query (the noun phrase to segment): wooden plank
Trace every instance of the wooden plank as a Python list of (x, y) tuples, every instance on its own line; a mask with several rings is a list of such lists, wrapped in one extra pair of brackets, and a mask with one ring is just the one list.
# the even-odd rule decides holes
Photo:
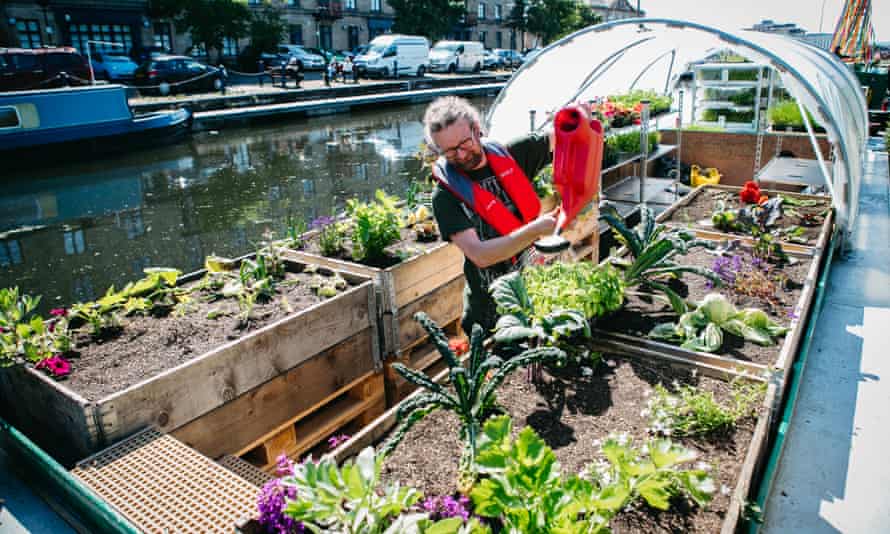
[(173, 431), (174, 436), (210, 457), (215, 458), (225, 454), (233, 454), (250, 448), (262, 436), (288, 422), (311, 412), (313, 408), (340, 394), (358, 380), (375, 370), (368, 353), (372, 339), (370, 329), (366, 329), (345, 341), (320, 353), (304, 363), (285, 372), (235, 399)]
[(415, 313), (421, 311), (426, 312), (428, 316), (441, 326), (460, 318), (463, 310), (463, 291), (465, 283), (464, 277), (460, 276), (406, 306), (398, 310), (398, 316), (394, 322), (394, 338), (398, 340), (397, 345), (386, 348), (387, 352), (391, 354), (408, 348), (428, 338), (426, 330), (414, 318)]
[(94, 415), (94, 405), (62, 383), (50, 378), (29, 366), (19, 365), (0, 369), (0, 398), (4, 418), (63, 464), (71, 464), (104, 446), (102, 429), (97, 427)]
[(450, 243), (442, 243), (441, 245), (392, 268), (392, 287), (391, 292), (395, 299), (388, 308), (394, 310), (400, 309), (444, 283), (462, 275), (463, 271), (464, 258), (463, 254), (458, 247)]
[(297, 440), (294, 425), (289, 425), (281, 430), (262, 444), (260, 448), (263, 455), (263, 465), (272, 465), (276, 463), (276, 459), (282, 454), (286, 454), (290, 451), (295, 449)]
[(373, 284), (368, 281), (341, 294), (215, 349), (206, 354), (99, 401), (99, 412), (109, 440), (119, 439), (148, 424), (156, 424), (162, 431), (169, 432), (230, 401), (307, 360), (336, 344), (370, 327), (372, 322), (371, 311)]

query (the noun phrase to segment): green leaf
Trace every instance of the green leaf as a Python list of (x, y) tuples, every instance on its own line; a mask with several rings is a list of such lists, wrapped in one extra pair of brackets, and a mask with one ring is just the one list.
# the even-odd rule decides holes
[(531, 311), (531, 303), (529, 299), (523, 279), (520, 272), (513, 272), (496, 279), (490, 286), (490, 291), (499, 313), (504, 314), (509, 313), (522, 312), (527, 313)]
[(666, 439), (657, 439), (650, 443), (649, 448), (650, 457), (658, 469), (671, 468), (681, 464), (691, 462), (697, 458), (695, 452), (680, 445), (674, 443), (670, 440)]
[(690, 470), (681, 472), (677, 475), (683, 488), (699, 506), (703, 506), (710, 502), (716, 490), (716, 486), (712, 477), (705, 472), (700, 470)]
[(462, 518), (458, 517), (452, 517), (438, 521), (424, 530), (424, 534), (457, 534), (463, 524)]
[(500, 317), (496, 324), (493, 338), (496, 343), (507, 344), (514, 344), (529, 339), (537, 339), (540, 333), (539, 330), (533, 327), (519, 315), (506, 314)]
[(668, 286), (648, 279), (645, 284), (657, 290), (662, 292), (667, 296), (673, 311), (679, 315), (681, 315), (687, 312), (687, 306), (683, 298)]
[(144, 270), (145, 274), (157, 276), (165, 281), (168, 287), (172, 287), (176, 285), (177, 279), (181, 275), (181, 271), (171, 268), (146, 268)]
[(679, 332), (675, 323), (663, 323), (658, 325), (657, 325), (649, 332), (648, 337), (655, 339), (673, 342), (678, 342), (683, 340), (684, 338)]
[(636, 487), (640, 496), (652, 507), (661, 510), (668, 510), (670, 506), (669, 501), (671, 495), (669, 490), (671, 481), (657, 477), (650, 477)]

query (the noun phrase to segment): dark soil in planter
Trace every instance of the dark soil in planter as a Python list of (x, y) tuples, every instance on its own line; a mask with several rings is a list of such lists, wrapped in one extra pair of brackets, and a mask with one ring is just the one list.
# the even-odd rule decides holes
[[(674, 223), (678, 223), (693, 228), (724, 232), (715, 228), (711, 223), (711, 218), (715, 210), (717, 201), (724, 200), (727, 209), (738, 209), (743, 207), (736, 191), (729, 192), (721, 190), (705, 188), (686, 205), (673, 212), (668, 220)], [(801, 244), (815, 245), (820, 237), (823, 219), (816, 226), (806, 226), (802, 224), (801, 217), (786, 214), (790, 206), (783, 206), (784, 213), (777, 223), (777, 227), (784, 228), (796, 225), (800, 226), (804, 229), (804, 233), (801, 237)], [(814, 215), (820, 213), (829, 207), (827, 199), (823, 205), (812, 207), (794, 207), (793, 209), (804, 215)], [(734, 231), (733, 234), (750, 236), (750, 234)]]
[[(353, 248), (353, 242), (348, 238), (344, 240), (344, 250), (334, 258), (341, 260), (358, 263), (377, 268), (388, 268), (402, 261), (430, 250), (442, 244), (442, 242), (438, 235), (432, 239), (418, 240), (417, 234), (411, 228), (402, 228), (400, 240), (386, 249), (387, 254), (386, 258), (380, 258), (375, 261), (359, 262), (354, 259), (352, 254)], [(323, 256), (318, 241), (318, 235), (312, 235), (307, 240), (306, 244), (301, 250), (308, 253)]]
[[(75, 353), (71, 359), (72, 371), (65, 384), (87, 399), (96, 401), (190, 360), (326, 299), (317, 296), (308, 284), (313, 274), (287, 272), (286, 281), (298, 281), (295, 285), (277, 284), (277, 296), (266, 303), (257, 302), (251, 313), (251, 318), (246, 327), (240, 323), (237, 298), (208, 301), (211, 293), (202, 291), (194, 293), (191, 305), (183, 316), (172, 314), (163, 317), (143, 316), (122, 317), (120, 327), (99, 340), (89, 335), (86, 325), (77, 331)], [(217, 310), (225, 314), (215, 319), (206, 318), (210, 310)], [(285, 310), (284, 302), (285, 297), (292, 310)], [(197, 282), (183, 285), (189, 287)]]
[[(708, 288), (708, 279), (687, 272), (681, 280), (672, 280), (670, 286), (687, 300), (700, 301), (709, 293), (717, 291), (723, 294), (739, 309), (748, 308), (759, 308), (767, 312), (773, 320), (787, 327), (792, 319), (790, 315), (799, 299), (811, 262), (800, 260), (782, 268), (774, 267), (776, 273), (786, 276), (790, 282), (787, 289), (782, 289), (782, 284), (776, 284), (777, 290), (773, 301), (737, 293), (726, 285), (716, 288)], [(676, 322), (679, 318), (668, 305), (659, 300), (632, 295), (627, 295), (625, 304), (621, 309), (596, 324), (598, 329), (642, 337), (646, 337), (653, 327), (661, 323)], [(782, 340), (777, 338), (777, 345), (766, 347), (740, 339), (724, 331), (724, 342), (717, 354), (764, 365), (774, 364), (778, 358)], [(687, 255), (675, 257), (677, 264), (711, 268), (716, 257), (700, 248), (695, 248)], [(750, 265), (753, 258), (750, 252), (742, 250), (735, 252), (741, 256), (744, 265)]]
[[(565, 476), (579, 472), (600, 456), (598, 443), (612, 433), (627, 433), (638, 447), (648, 436), (648, 419), (641, 415), (655, 384), (661, 383), (670, 389), (673, 379), (712, 392), (723, 403), (729, 398), (730, 386), (725, 382), (673, 369), (661, 364), (607, 356), (591, 377), (555, 375), (545, 372), (544, 383), (538, 385), (527, 383), (525, 370), (519, 370), (506, 380), (498, 392), (499, 403), (514, 420), (514, 433), (529, 425), (553, 448)], [(700, 509), (676, 498), (671, 511), (661, 512), (642, 505), (621, 512), (612, 523), (614, 533), (693, 532), (719, 532), (753, 435), (754, 418), (741, 420), (735, 432), (708, 438), (673, 438), (685, 446), (698, 451), (700, 460), (709, 463), (718, 489), (707, 509)], [(450, 494), (455, 491), (461, 446), (458, 419), (450, 412), (436, 411), (412, 429), (384, 465), (383, 478), (388, 482), (396, 481), (416, 487), (428, 495)]]

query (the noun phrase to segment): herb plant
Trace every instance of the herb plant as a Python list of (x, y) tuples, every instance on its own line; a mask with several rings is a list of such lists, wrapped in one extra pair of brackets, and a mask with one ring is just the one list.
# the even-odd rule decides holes
[(289, 214), (286, 220), (286, 235), (285, 242), (286, 246), (295, 250), (300, 250), (305, 246), (304, 235), (308, 229), (304, 220), (300, 217)]
[(712, 393), (687, 385), (673, 384), (674, 392), (670, 391), (661, 384), (657, 384), (644, 412), (650, 419), (650, 427), (652, 431), (667, 436), (698, 436), (728, 431), (734, 428), (740, 419), (753, 415), (757, 402), (763, 397), (764, 383), (745, 382), (737, 379), (730, 382), (731, 394), (730, 402), (724, 404), (717, 401)]
[(679, 314), (685, 313), (687, 309), (686, 303), (666, 282), (668, 278), (680, 278), (685, 272), (707, 278), (717, 285), (721, 284), (720, 278), (710, 269), (692, 266), (679, 265), (673, 261), (674, 255), (687, 253), (691, 248), (698, 247), (714, 248), (713, 242), (697, 239), (691, 234), (682, 230), (669, 230), (663, 225), (656, 223), (652, 210), (644, 205), (640, 205), (641, 223), (634, 229), (628, 228), (614, 206), (605, 203), (601, 208), (601, 215), (612, 228), (617, 240), (627, 248), (631, 258), (630, 262), (612, 258), (612, 263), (624, 266), (624, 283), (626, 287), (642, 287), (663, 293), (675, 312)]
[(378, 261), (385, 256), (385, 248), (399, 240), (402, 223), (396, 197), (387, 195), (379, 189), (375, 195), (376, 201), (369, 203), (363, 203), (351, 198), (347, 203), (347, 212), (353, 218), (354, 228), (352, 238), (354, 247), (353, 256), (355, 260), (370, 262)]
[(592, 468), (585, 478), (577, 476), (562, 478), (559, 465), (551, 448), (529, 427), (525, 427), (514, 441), (511, 437), (512, 423), (508, 416), (491, 418), (483, 428), (477, 460), (480, 471), (486, 475), (471, 492), (476, 515), (501, 519), (504, 532), (511, 534), (533, 534), (606, 533), (611, 519), (624, 508), (639, 498), (654, 508), (668, 510), (671, 496), (686, 495), (701, 506), (709, 502), (714, 491), (714, 482), (705, 470), (698, 469), (683, 469), (683, 465), (696, 460), (696, 453), (666, 440), (653, 440), (640, 449), (634, 448), (625, 437), (610, 437), (602, 446), (602, 451), (607, 460)]
[(764, 311), (751, 308), (738, 311), (726, 297), (717, 293), (709, 293), (695, 310), (683, 314), (677, 323), (666, 323), (657, 325), (648, 335), (653, 338), (673, 342), (681, 342), (684, 349), (707, 352), (716, 352), (723, 345), (723, 331), (763, 346), (774, 346), (773, 337), (784, 335), (789, 329), (772, 321)]
[(474, 325), (471, 336), (469, 355), (465, 366), (450, 348), (448, 339), (440, 328), (421, 311), (414, 316), (427, 332), (449, 368), (450, 388), (434, 382), (424, 374), (398, 363), (393, 364), (393, 369), (410, 382), (424, 388), (424, 392), (400, 405), (398, 412), (399, 426), (382, 449), (383, 454), (389, 454), (403, 438), (410, 428), (435, 409), (445, 409), (453, 411), (460, 420), (460, 434), (465, 443), (460, 462), (458, 489), (465, 494), (475, 481), (474, 462), (478, 436), (483, 423), (495, 407), (497, 387), (517, 368), (539, 362), (561, 360), (565, 358), (564, 352), (552, 347), (532, 349), (506, 360), (491, 354), (487, 354), (483, 345), (484, 333), (480, 325)]
[(586, 317), (591, 318), (599, 317), (616, 310), (623, 304), (624, 290), (623, 280), (618, 272), (611, 266), (600, 267), (591, 262), (583, 262), (567, 263), (558, 262), (548, 265), (534, 266), (524, 270), (523, 277), (535, 315), (542, 317), (560, 309), (575, 309), (583, 311)]

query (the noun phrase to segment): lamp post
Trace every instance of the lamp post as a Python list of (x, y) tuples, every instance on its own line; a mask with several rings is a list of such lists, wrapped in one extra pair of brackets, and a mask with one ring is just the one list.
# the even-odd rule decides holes
[(90, 81), (90, 85), (95, 85), (95, 79), (94, 72), (91, 60), (91, 44), (98, 44), (112, 46), (124, 47), (124, 45), (120, 43), (111, 42), (94, 40), (87, 40), (86, 42), (88, 65), (89, 65)]

